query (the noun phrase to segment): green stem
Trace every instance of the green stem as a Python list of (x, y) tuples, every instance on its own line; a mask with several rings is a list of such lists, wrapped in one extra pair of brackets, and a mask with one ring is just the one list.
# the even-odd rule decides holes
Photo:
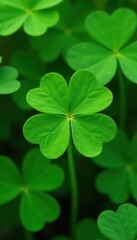
[(120, 68), (120, 65), (118, 70), (119, 86), (119, 98), (120, 96), (119, 106), (120, 110), (119, 108), (119, 124), (122, 129), (124, 129), (125, 125), (126, 117), (126, 89), (125, 80), (123, 76), (122, 72)]
[(32, 233), (27, 230), (25, 230), (25, 236), (26, 240), (34, 240), (33, 235)]
[(78, 213), (78, 193), (77, 184), (77, 180), (75, 172), (74, 159), (73, 159), (72, 142), (72, 137), (70, 136), (68, 148), (68, 159), (69, 169), (70, 179), (71, 195), (71, 208), (70, 225), (70, 235), (72, 240), (74, 237), (74, 233), (77, 221)]

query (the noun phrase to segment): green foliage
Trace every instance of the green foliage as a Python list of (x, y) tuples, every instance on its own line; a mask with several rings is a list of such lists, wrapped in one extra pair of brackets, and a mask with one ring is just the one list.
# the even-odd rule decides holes
[(121, 205), (117, 210), (116, 212), (109, 210), (107, 210), (101, 213), (98, 218), (98, 224), (99, 228), (104, 235), (110, 240), (135, 240), (137, 236), (137, 209), (134, 205), (126, 203), (126, 204)]
[(107, 169), (100, 172), (97, 177), (96, 180), (96, 186), (99, 192), (105, 194), (107, 194), (112, 201), (119, 204), (125, 202), (129, 199), (129, 198), (131, 194), (136, 201), (137, 201), (137, 187), (136, 189), (137, 181), (137, 161), (136, 163), (137, 150), (136, 145), (137, 147), (137, 133), (134, 135), (131, 141), (129, 141), (125, 133), (121, 130), (119, 130), (117, 135), (115, 139), (110, 143), (109, 144), (104, 146), (104, 148), (102, 152), (98, 157), (93, 159), (96, 164)]
[(76, 70), (81, 69), (86, 69), (95, 75), (97, 79), (100, 84), (105, 84), (109, 82), (114, 76), (116, 71), (119, 64), (122, 70), (122, 71), (127, 78), (131, 81), (137, 83), (137, 70), (136, 72), (137, 64), (137, 58), (135, 53), (137, 50), (137, 42), (134, 42), (125, 47), (125, 45), (133, 35), (135, 32), (137, 24), (136, 15), (131, 9), (125, 8), (119, 8), (113, 12), (111, 16), (105, 12), (101, 11), (94, 11), (88, 15), (85, 22), (86, 28), (91, 37), (99, 43), (90, 42), (80, 43), (74, 46), (69, 50), (67, 58), (69, 64), (72, 68)]
[(0, 166), (1, 164), (0, 173), (0, 204), (6, 203), (16, 197), (21, 193), (20, 212), (20, 216), (22, 223), (24, 227), (31, 231), (39, 231), (44, 226), (46, 222), (50, 222), (55, 221), (58, 217), (60, 213), (60, 208), (58, 203), (50, 194), (44, 192), (49, 192), (58, 188), (62, 183), (64, 179), (64, 175), (62, 169), (56, 165), (52, 164), (51, 166), (49, 159), (47, 159), (40, 153), (38, 149), (31, 149), (26, 155), (23, 162), (22, 171), (22, 177), (20, 174), (15, 164), (12, 160), (5, 156), (0, 156)]
[(112, 119), (105, 115), (96, 113), (97, 112), (102, 110), (109, 106), (112, 100), (112, 94), (107, 88), (98, 86), (94, 76), (88, 71), (83, 70), (75, 73), (70, 80), (69, 89), (64, 78), (60, 75), (56, 73), (50, 73), (45, 75), (42, 79), (39, 88), (33, 89), (28, 93), (27, 98), (28, 103), (36, 110), (43, 112), (43, 114), (38, 114), (33, 116), (27, 120), (24, 126), (24, 135), (28, 141), (34, 144), (39, 144), (41, 152), (48, 158), (58, 158), (64, 153), (68, 145), (70, 134), (70, 127), (71, 129), (74, 143), (78, 151), (85, 156), (90, 157), (98, 155), (102, 150), (102, 143), (112, 140), (116, 133), (116, 127)]
[[(12, 67), (8, 66), (4, 66), (0, 67), (0, 94), (8, 94), (12, 93), (16, 91), (20, 88), (20, 82), (16, 80), (18, 76), (18, 73), (16, 69)], [(0, 64), (2, 60), (2, 57), (0, 57)]]
[(27, 34), (35, 36), (40, 35), (46, 32), (47, 28), (54, 26), (57, 22), (59, 18), (58, 12), (53, 9), (50, 9), (62, 1), (63, 0), (51, 0), (53, 1), (47, 0), (33, 0), (35, 1), (30, 0), (26, 1), (18, 0), (0, 0), (0, 34), (4, 36), (9, 35), (15, 32), (16, 31), (23, 25), (24, 30)]
[[(0, 44), (1, 50), (0, 65), (0, 239), (5, 240), (32, 240), (37, 239), (60, 240), (137, 240), (137, 210), (136, 206), (137, 198), (137, 113), (136, 98), (137, 84), (137, 4), (135, 0), (100, 0), (0, 0)], [(32, 144), (38, 144), (40, 149), (30, 149)], [(115, 213), (116, 204), (122, 204)], [(115, 77), (115, 81), (109, 83), (113, 77)], [(119, 127), (117, 135), (116, 123)], [(108, 88), (102, 86), (108, 83)], [(131, 81), (125, 81), (127, 77)], [(78, 70), (75, 74), (73, 70)], [(96, 219), (99, 214), (97, 224)]]

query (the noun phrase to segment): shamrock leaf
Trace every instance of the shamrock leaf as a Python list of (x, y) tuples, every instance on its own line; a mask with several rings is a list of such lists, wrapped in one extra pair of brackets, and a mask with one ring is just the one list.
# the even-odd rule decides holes
[(28, 93), (27, 98), (28, 103), (36, 110), (43, 112), (43, 114), (38, 114), (29, 118), (24, 125), (23, 132), (27, 140), (34, 144), (39, 144), (42, 153), (49, 158), (58, 158), (64, 153), (67, 148), (71, 130), (74, 143), (78, 151), (85, 156), (89, 157), (98, 155), (102, 150), (102, 143), (109, 141), (115, 136), (116, 131), (116, 127), (112, 119), (103, 114), (95, 113), (102, 110), (109, 106), (112, 100), (112, 93), (107, 88), (98, 86), (95, 78), (89, 71), (82, 70), (75, 73), (70, 79), (69, 88), (64, 78), (60, 75), (56, 73), (47, 73), (42, 79), (39, 88), (33, 89)]
[(123, 72), (126, 77), (131, 81), (137, 83), (137, 71), (135, 70), (137, 67), (137, 58), (136, 54), (137, 46), (137, 42), (130, 44), (126, 47), (124, 46), (134, 33), (136, 29), (137, 23), (136, 18), (136, 14), (131, 9), (125, 8), (119, 8), (113, 12), (111, 16), (103, 11), (95, 11), (89, 14), (86, 19), (85, 24), (88, 32), (93, 39), (94, 39), (99, 43), (86, 42), (80, 43), (75, 45), (69, 50), (67, 58), (69, 64), (72, 68), (76, 70), (81, 69), (87, 69), (96, 76), (99, 83), (102, 84), (107, 84), (114, 76), (117, 70), (118, 65), (120, 65)]
[(12, 160), (4, 156), (0, 156), (0, 162), (1, 166), (0, 171), (0, 204), (3, 204), (11, 200), (20, 194), (21, 194), (20, 215), (21, 221), (25, 228), (31, 231), (38, 231), (44, 226), (46, 222), (50, 222), (55, 221), (58, 217), (60, 213), (60, 208), (58, 203), (50, 194), (44, 192), (49, 192), (58, 188), (62, 183), (64, 179), (64, 175), (62, 169), (56, 165), (51, 165), (49, 159), (47, 159), (40, 153), (38, 149), (33, 149), (28, 152), (25, 157), (23, 162), (22, 171), (22, 177), (20, 174), (16, 166), (12, 161)]
[[(85, 9), (83, 9), (83, 4), (79, 3), (73, 4), (73, 8), (71, 5), (70, 1), (66, 1), (68, 0), (62, 2), (58, 9), (59, 11), (60, 17), (59, 21), (57, 25), (51, 29), (50, 29), (43, 35), (36, 38), (36, 37), (31, 38), (31, 43), (32, 47), (38, 51), (41, 59), (46, 62), (51, 62), (57, 59), (61, 53), (65, 58), (67, 52), (70, 47), (77, 43), (89, 38), (86, 32), (83, 19), (84, 19), (86, 15), (85, 13)], [(81, 14), (78, 13), (81, 12)]]
[(24, 30), (27, 34), (36, 36), (42, 34), (46, 32), (47, 28), (51, 27), (56, 24), (59, 18), (58, 12), (52, 9), (49, 9), (61, 2), (63, 0), (51, 0), (53, 1), (46, 0), (42, 0), (38, 1), (38, 0), (33, 1), (29, 0), (28, 1), (14, 0), (13, 1), (7, 0), (0, 0), (0, 34), (4, 36), (9, 35), (15, 32), (16, 31), (23, 25)]
[[(107, 168), (107, 170), (104, 170), (100, 173), (99, 174), (96, 179), (96, 186), (100, 193), (107, 194), (112, 201), (119, 204), (120, 203), (127, 201), (129, 198), (131, 194), (136, 201), (137, 201), (137, 192), (136, 188), (137, 180), (137, 163), (135, 157), (137, 153), (136, 149), (137, 139), (137, 134), (134, 135), (133, 139), (129, 142), (126, 135), (125, 134), (122, 130), (119, 130), (117, 135), (115, 139), (110, 143), (108, 145), (104, 146), (103, 152), (98, 157), (93, 159), (93, 161), (98, 165)], [(113, 189), (112, 187), (113, 184)]]
[(105, 236), (109, 238), (109, 240), (135, 240), (137, 236), (137, 209), (134, 205), (126, 203), (127, 204), (122, 204), (117, 210), (116, 212), (109, 210), (107, 210), (101, 213), (98, 218), (98, 226), (100, 230)]
[(16, 69), (12, 67), (8, 66), (4, 66), (0, 67), (0, 94), (8, 94), (12, 93), (16, 91), (20, 88), (20, 82), (16, 80), (18, 75), (18, 73)]

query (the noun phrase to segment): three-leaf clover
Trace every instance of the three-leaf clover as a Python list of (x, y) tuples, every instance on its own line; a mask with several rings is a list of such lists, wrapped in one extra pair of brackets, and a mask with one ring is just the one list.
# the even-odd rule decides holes
[(116, 125), (112, 119), (106, 115), (97, 113), (97, 112), (102, 110), (109, 106), (112, 100), (112, 94), (110, 90), (97, 84), (95, 77), (89, 72), (84, 69), (73, 74), (71, 78), (68, 86), (64, 78), (60, 74), (54, 73), (47, 73), (42, 79), (40, 83), (40, 87), (29, 91), (27, 98), (28, 103), (35, 109), (42, 112), (29, 118), (24, 125), (23, 131), (26, 139), (33, 144), (39, 144), (41, 152), (48, 158), (58, 158), (64, 153), (68, 146), (71, 132), (72, 130), (72, 137), (75, 146), (80, 153), (88, 157), (97, 156), (102, 150), (103, 143), (112, 140), (116, 133)]
[(9, 158), (5, 156), (0, 156), (0, 205), (8, 202), (16, 197), (21, 193), (20, 211), (20, 215), (21, 221), (25, 228), (31, 231), (38, 231), (43, 227), (46, 222), (51, 222), (57, 219), (60, 213), (60, 208), (58, 202), (48, 193), (46, 193), (58, 188), (62, 183), (64, 179), (64, 174), (61, 168), (53, 164), (51, 166), (49, 159), (47, 159), (42, 155), (38, 149), (33, 149), (28, 152), (25, 157), (23, 162), (22, 171), (22, 177), (17, 167), (13, 161)]
[(107, 144), (104, 148), (101, 154), (97, 157), (92, 160), (98, 165), (107, 168), (107, 169), (100, 172), (96, 179), (96, 186), (100, 193), (107, 194), (112, 201), (119, 204), (120, 203), (127, 201), (129, 198), (131, 194), (136, 201), (137, 201), (137, 161), (136, 157), (137, 155), (137, 133), (134, 135), (131, 141), (129, 141), (125, 133), (121, 130), (119, 130), (117, 135), (115, 139), (110, 143)]
[[(12, 93), (16, 91), (20, 88), (20, 82), (16, 80), (18, 76), (18, 73), (16, 69), (10, 66), (1, 66), (0, 69), (0, 94), (8, 94)], [(2, 60), (2, 57), (0, 57), (0, 64)]]
[(122, 204), (117, 210), (116, 212), (109, 210), (107, 210), (101, 213), (98, 218), (98, 226), (101, 232), (110, 240), (135, 240), (137, 237), (137, 206), (136, 208), (133, 204), (125, 203), (127, 204)]
[(12, 34), (16, 31), (23, 25), (24, 30), (27, 34), (36, 36), (42, 34), (46, 32), (47, 28), (54, 26), (57, 22), (59, 18), (59, 16), (58, 12), (53, 9), (50, 9), (53, 7), (62, 1), (62, 0), (31, 0), (24, 1), (20, 0), (0, 0), (0, 35), (4, 35), (3, 36)]
[(72, 68), (76, 70), (81, 69), (86, 69), (92, 72), (96, 76), (99, 83), (102, 84), (106, 84), (112, 79), (116, 72), (118, 66), (119, 64), (125, 76), (131, 81), (137, 83), (137, 47), (137, 41), (130, 44), (125, 47), (125, 43), (132, 37), (136, 29), (137, 23), (137, 18), (135, 13), (131, 9), (125, 8), (121, 8), (114, 11), (111, 16), (105, 12), (101, 11), (94, 11), (88, 15), (85, 22), (86, 28), (91, 37), (96, 40), (98, 44), (90, 42), (81, 43), (73, 46), (68, 53), (67, 59), (69, 64)]

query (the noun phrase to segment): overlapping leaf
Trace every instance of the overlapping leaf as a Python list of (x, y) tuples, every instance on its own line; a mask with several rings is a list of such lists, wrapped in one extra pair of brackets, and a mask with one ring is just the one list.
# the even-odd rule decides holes
[(40, 35), (46, 32), (47, 28), (51, 27), (56, 24), (59, 18), (59, 16), (58, 12), (51, 8), (61, 2), (63, 0), (56, 0), (52, 1), (46, 0), (34, 1), (28, 0), (30, 1), (12, 0), (14, 1), (4, 0), (0, 0), (0, 34), (3, 35), (9, 35), (15, 32), (16, 31), (23, 25), (24, 30), (27, 34), (37, 36), (35, 35)]
[(98, 218), (98, 225), (101, 232), (110, 240), (135, 240), (137, 236), (137, 209), (134, 205), (130, 204), (126, 203), (128, 204), (124, 204), (119, 207), (116, 212), (109, 210), (107, 210), (101, 213)]
[(95, 44), (86, 42), (75, 45), (69, 50), (67, 58), (68, 59), (68, 63), (72, 68), (76, 70), (81, 69), (87, 69), (96, 76), (99, 83), (102, 84), (106, 84), (112, 79), (116, 72), (119, 61), (119, 63), (123, 72), (128, 79), (133, 82), (137, 83), (137, 53), (136, 55), (137, 47), (137, 43), (135, 42), (125, 47), (125, 45), (135, 32), (137, 26), (136, 15), (131, 9), (125, 8), (119, 8), (110, 15), (105, 12), (101, 11), (95, 11), (88, 15), (86, 19), (85, 23), (87, 30), (91, 37), (95, 39), (99, 43)]
[(8, 66), (4, 66), (0, 67), (0, 94), (8, 94), (12, 93), (16, 91), (20, 88), (20, 82), (16, 80), (18, 76), (18, 73), (16, 69), (12, 67)]
[(60, 213), (60, 207), (57, 201), (51, 196), (47, 192), (57, 189), (62, 184), (64, 179), (64, 175), (62, 169), (55, 165), (50, 165), (50, 160), (45, 158), (38, 149), (33, 149), (28, 152), (24, 159), (23, 164), (22, 170), (23, 176), (20, 175), (18, 170), (15, 164), (11, 160), (6, 157), (2, 156), (0, 158), (0, 166), (1, 164), (0, 173), (0, 204), (3, 204), (11, 200), (20, 194), (22, 194), (21, 198), (20, 211), (20, 217), (22, 222), (25, 227), (31, 231), (38, 231), (44, 226), (46, 222), (51, 222), (57, 219)]
[(47, 73), (42, 79), (39, 88), (33, 89), (28, 93), (27, 98), (28, 103), (35, 109), (44, 113), (42, 114), (35, 115), (26, 121), (24, 128), (24, 135), (28, 141), (35, 144), (39, 144), (42, 153), (49, 158), (57, 158), (63, 154), (68, 146), (69, 138), (69, 133), (72, 129), (72, 135), (74, 143), (79, 152), (87, 157), (96, 156), (102, 151), (102, 146), (103, 142), (111, 141), (116, 132), (116, 127), (112, 119), (102, 114), (97, 114), (95, 113), (108, 107), (112, 100), (112, 93), (107, 88), (98, 86), (96, 80), (90, 72), (83, 70), (75, 73), (70, 80), (69, 89), (64, 78), (60, 75), (56, 73)]
[(93, 159), (96, 164), (107, 169), (100, 172), (96, 179), (96, 186), (99, 192), (105, 194), (107, 194), (112, 201), (119, 204), (124, 202), (128, 200), (131, 194), (136, 201), (137, 201), (137, 192), (136, 188), (137, 180), (137, 164), (136, 157), (137, 153), (136, 149), (137, 139), (137, 134), (134, 135), (133, 139), (129, 142), (125, 133), (120, 130), (119, 131), (116, 137), (112, 142), (105, 146), (104, 147), (103, 152), (98, 157)]

